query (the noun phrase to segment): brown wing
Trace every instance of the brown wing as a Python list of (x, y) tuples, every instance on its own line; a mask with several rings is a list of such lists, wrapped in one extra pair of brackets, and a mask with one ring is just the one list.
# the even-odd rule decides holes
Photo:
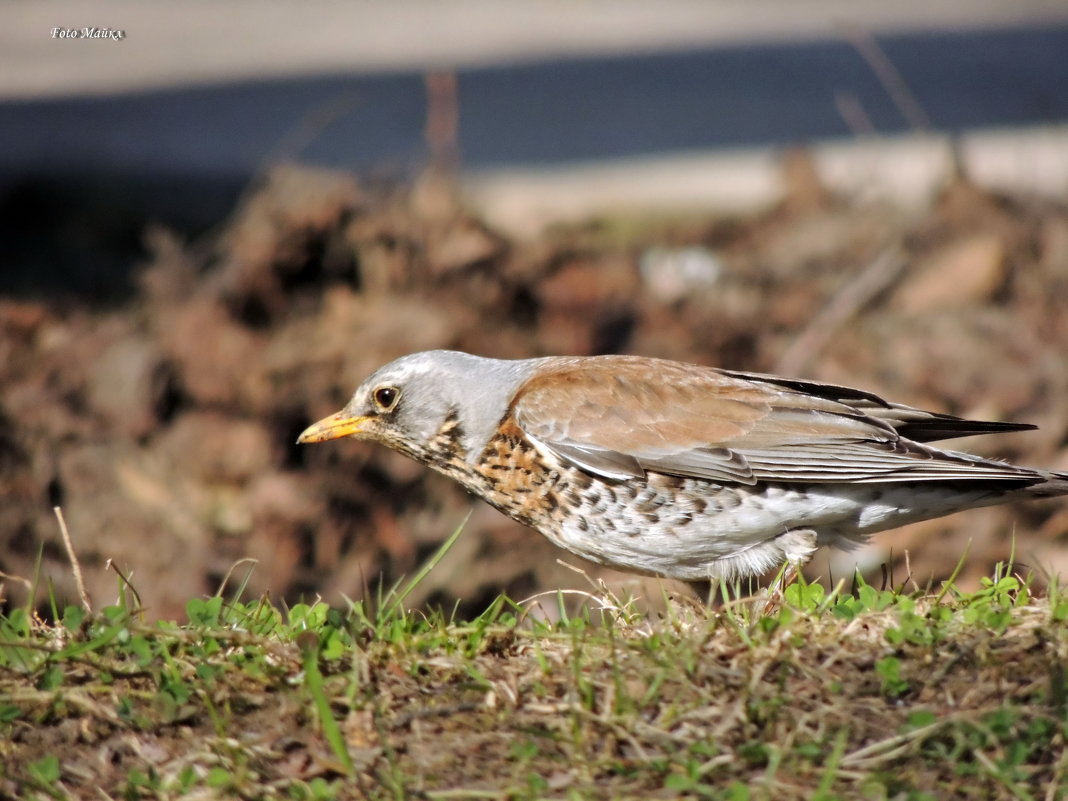
[(823, 482), (885, 482), (913, 480), (991, 479), (1033, 481), (1036, 475), (1026, 470), (964, 454), (942, 452), (902, 437), (896, 427), (910, 428), (935, 439), (931, 431), (948, 432), (948, 436), (1016, 428), (1010, 425), (975, 423), (890, 404), (871, 394), (830, 385), (739, 373), (638, 357), (615, 356), (553, 360), (521, 389), (512, 406), (516, 422), (532, 440), (560, 456), (592, 472), (619, 479), (644, 476), (647, 471), (749, 484), (764, 480)]
[(969, 420), (951, 415), (926, 411), (905, 405), (887, 402), (875, 394), (860, 390), (820, 382), (747, 372), (719, 370), (723, 375), (764, 383), (837, 401), (892, 425), (899, 435), (917, 442), (929, 442), (960, 437), (1037, 429), (1033, 424)]

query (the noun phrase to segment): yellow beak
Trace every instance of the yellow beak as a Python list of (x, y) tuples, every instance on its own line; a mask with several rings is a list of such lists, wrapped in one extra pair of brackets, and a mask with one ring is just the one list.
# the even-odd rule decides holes
[(297, 440), (298, 444), (321, 442), (360, 434), (363, 425), (371, 418), (365, 416), (350, 417), (343, 412), (339, 412), (313, 424), (301, 433)]

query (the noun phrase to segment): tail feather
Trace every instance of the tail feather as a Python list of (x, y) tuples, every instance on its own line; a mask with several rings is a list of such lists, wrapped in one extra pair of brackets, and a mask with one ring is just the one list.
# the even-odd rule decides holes
[(1042, 475), (1044, 479), (1042, 482), (1031, 485), (1026, 490), (1027, 494), (1033, 497), (1053, 497), (1063, 495), (1068, 495), (1068, 473), (1061, 472), (1041, 471), (1035, 471)]
[(930, 442), (969, 436), (1035, 430), (1038, 426), (1022, 423), (1009, 423), (989, 421), (974, 421), (957, 418), (948, 415), (932, 414), (929, 418), (909, 420), (899, 415), (900, 422), (896, 427), (900, 435), (918, 442)]

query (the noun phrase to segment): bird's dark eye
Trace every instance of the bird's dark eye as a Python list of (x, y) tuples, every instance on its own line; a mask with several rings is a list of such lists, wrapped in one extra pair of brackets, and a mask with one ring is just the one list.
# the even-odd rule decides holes
[(400, 390), (395, 387), (385, 386), (374, 390), (372, 394), (374, 402), (380, 412), (386, 412), (390, 411), (395, 407), (400, 395)]

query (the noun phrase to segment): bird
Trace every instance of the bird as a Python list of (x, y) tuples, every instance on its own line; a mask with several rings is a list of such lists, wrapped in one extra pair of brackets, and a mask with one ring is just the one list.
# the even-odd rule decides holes
[(443, 349), (408, 354), (381, 367), (362, 382), (343, 409), (307, 427), (297, 443), (314, 443), (346, 437), (377, 442), (449, 477), (508, 516), (540, 532), (557, 545), (592, 562), (627, 571), (691, 581), (737, 579), (762, 574), (777, 566), (804, 566), (818, 547), (855, 548), (876, 532), (968, 509), (1019, 500), (1068, 494), (1068, 474), (1031, 468), (927, 444), (941, 439), (1035, 429), (1023, 423), (974, 421), (890, 402), (867, 391), (808, 380), (732, 370), (633, 355), (564, 356), (503, 360)]

